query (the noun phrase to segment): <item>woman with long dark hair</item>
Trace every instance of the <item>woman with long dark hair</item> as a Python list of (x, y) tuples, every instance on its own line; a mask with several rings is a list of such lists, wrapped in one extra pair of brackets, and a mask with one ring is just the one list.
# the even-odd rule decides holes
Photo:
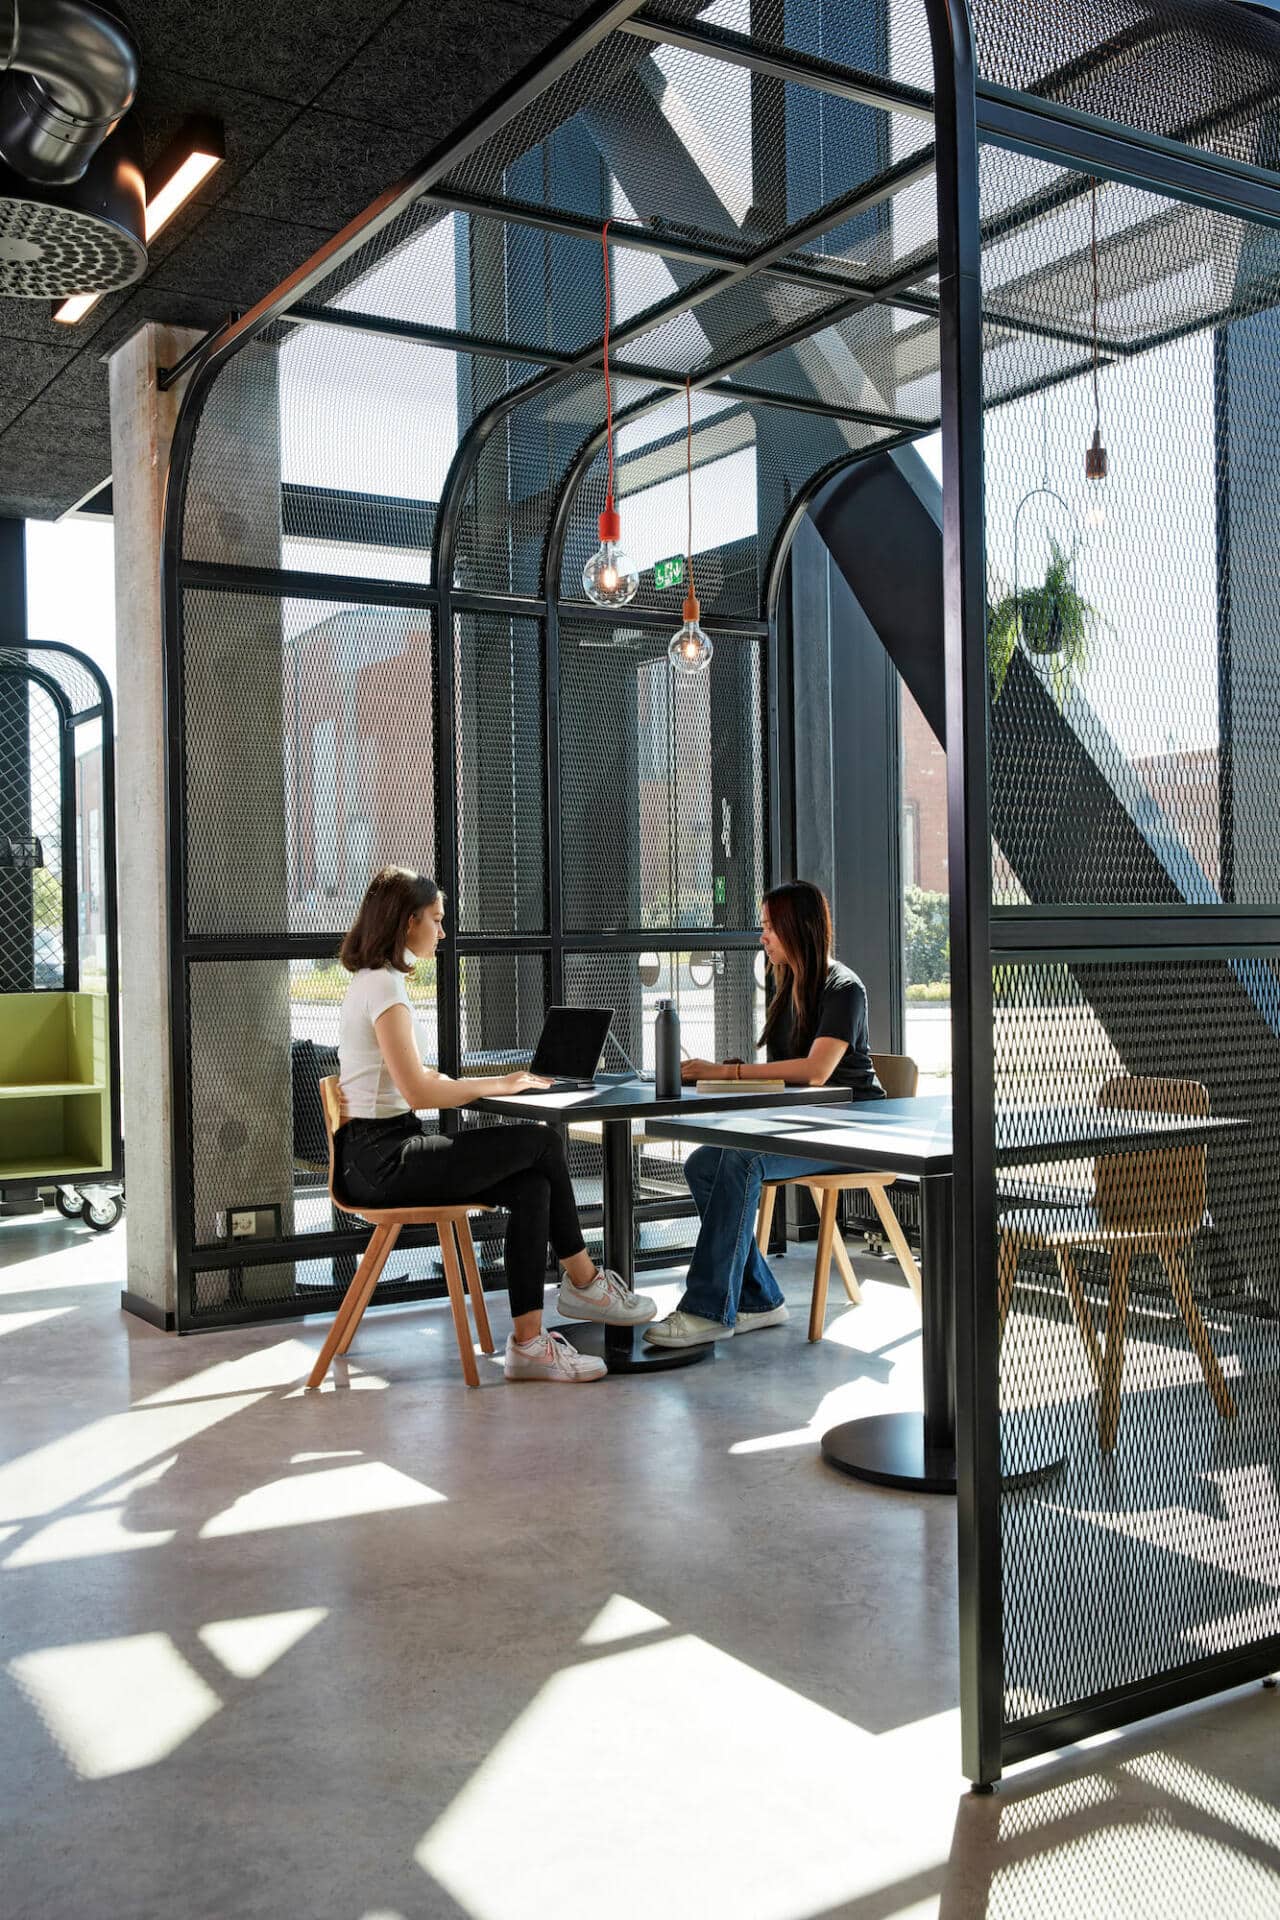
[[(855, 1101), (884, 1098), (871, 1059), (866, 990), (856, 973), (832, 957), (832, 925), (829, 904), (819, 887), (798, 879), (780, 885), (763, 896), (761, 941), (768, 967), (769, 997), (763, 1035), (765, 1062), (687, 1060), (682, 1069), (684, 1080), (782, 1080), (789, 1086), (843, 1085)], [(684, 1168), (702, 1222), (678, 1310), (645, 1328), (645, 1341), (667, 1347), (693, 1346), (783, 1323), (789, 1317), (782, 1292), (755, 1240), (755, 1223), (762, 1185), (767, 1180), (838, 1171), (826, 1162), (707, 1146), (694, 1150)]]
[(567, 1317), (614, 1324), (641, 1324), (657, 1312), (653, 1300), (630, 1293), (615, 1272), (598, 1270), (585, 1248), (562, 1140), (557, 1130), (533, 1122), (466, 1131), (452, 1137), (424, 1131), (418, 1109), (459, 1109), (485, 1096), (506, 1095), (551, 1084), (526, 1072), (457, 1081), (424, 1064), (405, 984), (416, 960), (432, 957), (444, 935), (444, 899), (432, 878), (391, 867), (374, 876), (340, 951), (340, 961), (353, 977), (342, 1005), (338, 1048), (344, 1119), (335, 1136), (336, 1192), (357, 1207), (489, 1204), (506, 1209), (505, 1267), (513, 1324), (503, 1361), (506, 1379), (571, 1384), (601, 1378), (605, 1362), (579, 1353), (564, 1339), (541, 1325), (549, 1241), (564, 1271), (556, 1304)]

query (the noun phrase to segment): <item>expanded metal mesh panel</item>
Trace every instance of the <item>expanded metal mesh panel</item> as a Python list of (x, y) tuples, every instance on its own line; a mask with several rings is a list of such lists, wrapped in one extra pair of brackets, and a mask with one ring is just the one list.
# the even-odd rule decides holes
[(97, 709), (102, 704), (102, 691), (95, 677), (81, 661), (53, 645), (34, 643), (30, 645), (0, 646), (0, 672), (11, 673), (33, 669), (56, 684), (65, 697), (71, 717)]
[(429, 873), (436, 871), (433, 725), (435, 670), (431, 616), (425, 612), (192, 590), (185, 595), (182, 664), (186, 817), (184, 880), (185, 925), (192, 936), (233, 937), (310, 933), (340, 935), (351, 922), (371, 875), (387, 863)]
[(547, 927), (545, 686), (542, 629), (539, 622), (460, 614), (455, 625), (458, 924), (463, 932), (519, 933), (539, 931)]
[[(23, 650), (0, 651), (0, 993), (64, 987), (62, 788), (64, 735), (59, 709), (49, 691), (28, 676)], [(74, 846), (65, 852), (72, 869), (65, 882), (74, 887)], [(7, 848), (10, 841), (17, 843), (12, 865)]]
[(665, 633), (565, 620), (560, 638), (561, 778), (564, 925), (572, 930), (754, 925), (763, 888), (767, 810), (763, 709), (764, 673), (763, 643), (731, 634), (716, 634), (714, 657), (704, 673), (692, 677), (671, 672)]
[[(565, 998), (571, 1004), (612, 1007), (615, 1012), (612, 1031), (636, 1068), (651, 1072), (655, 1069), (654, 1026), (659, 999), (674, 1000), (680, 1017), (682, 1044), (690, 1054), (703, 1057), (751, 1056), (764, 1018), (763, 970), (754, 951), (707, 947), (671, 953), (616, 951), (605, 953), (566, 953), (564, 965)], [(642, 1126), (633, 1127), (633, 1172), (636, 1206), (635, 1251), (642, 1266), (685, 1259), (697, 1236), (698, 1223), (682, 1167), (687, 1148), (646, 1138)], [(598, 1205), (603, 1183), (599, 1130), (588, 1122), (570, 1123), (566, 1140), (580, 1206)], [(612, 1045), (606, 1049), (605, 1069), (624, 1071), (623, 1058)]]
[(1094, 302), (1092, 244), (1096, 211), (1099, 337), (1103, 351), (1133, 345), (1275, 303), (1280, 282), (1280, 234), (1207, 209), (1172, 201), (1122, 182), (1100, 182), (1095, 196), (1089, 176), (1063, 171), (1045, 185), (1043, 164), (999, 150), (985, 149), (983, 164), (984, 190), (1005, 210), (993, 220), (983, 259), (984, 295), (1003, 316), (1075, 333), (1081, 340), (1091, 340)]
[(620, 32), (595, 49), (450, 174), (442, 188), (592, 218), (638, 219), (682, 239), (708, 239), (745, 257), (812, 219), (829, 201), (880, 175), (886, 167), (929, 137), (927, 125), (912, 117), (780, 79), (758, 88), (745, 67), (678, 47), (663, 46)]
[(546, 953), (481, 952), (460, 955), (460, 1072), (468, 1077), (501, 1074), (529, 1064), (539, 1036), (549, 1002), (549, 962)]
[(183, 556), (205, 562), (429, 580), (436, 507), (459, 442), (478, 410), (531, 378), (537, 364), (470, 357), (432, 346), (315, 325), (300, 325), (278, 344), (253, 342), (223, 367), (204, 405), (193, 448), (183, 524)]
[[(351, 1282), (370, 1231), (364, 1222), (352, 1221), (352, 1231), (363, 1238), (358, 1250), (323, 1258), (300, 1258), (295, 1262), (244, 1263), (194, 1271), (188, 1283), (189, 1305), (183, 1319), (194, 1327), (242, 1324), (250, 1315), (331, 1314), (338, 1308)], [(445, 1282), (438, 1244), (431, 1228), (403, 1232), (376, 1286), (370, 1304), (437, 1299), (445, 1293)], [(484, 1281), (489, 1286), (500, 1271), (502, 1218), (478, 1216), (472, 1220), (472, 1233)], [(436, 1357), (448, 1368), (457, 1365), (452, 1321), (446, 1310), (438, 1319), (417, 1322), (414, 1335), (440, 1342)], [(347, 1360), (353, 1382), (372, 1369), (355, 1348)]]
[(617, 363), (655, 368), (679, 376), (703, 372), (768, 344), (778, 336), (818, 322), (818, 317), (839, 303), (840, 295), (760, 277), (734, 284), (664, 321), (618, 348)]
[[(569, 1003), (614, 1008), (613, 1033), (636, 1068), (652, 1073), (656, 1067), (654, 1028), (659, 1002), (673, 1000), (680, 1018), (682, 1046), (695, 1058), (753, 1057), (764, 1020), (765, 1002), (762, 961), (756, 949), (721, 949), (710, 946), (672, 952), (566, 953), (565, 990)], [(621, 1070), (624, 1063), (611, 1046), (605, 1066)]]
[[(602, 338), (604, 325), (603, 261), (599, 239), (575, 234), (556, 234), (497, 219), (444, 211), (420, 202), (381, 231), (348, 265), (323, 283), (324, 304), (340, 310), (463, 332), (528, 348), (571, 354)], [(665, 263), (656, 256), (618, 250), (613, 263), (613, 321), (619, 327), (675, 291), (677, 283)]]
[(1280, 1106), (1280, 964), (1243, 955), (1228, 959), (1041, 962), (999, 968), (994, 977), (997, 1158), (1005, 1173), (1044, 1177), (1058, 1194), (1053, 1204), (1005, 1199), (998, 1204), (998, 1290), (1006, 1313), (998, 1373), (1002, 1455), (1001, 1537), (1005, 1720), (1014, 1725), (1240, 1648), (1280, 1630), (1280, 1512), (1274, 1495), (1280, 1458), (1280, 1321), (1280, 1193), (1274, 1177)]
[[(499, 420), (480, 445), (458, 501), (456, 584), (475, 591), (540, 594), (547, 530), (567, 472), (587, 439), (603, 427), (605, 416), (604, 376), (597, 371), (568, 376), (521, 402)], [(618, 412), (652, 394), (652, 386), (621, 376), (613, 381), (614, 409)]]
[(827, 273), (839, 272), (860, 286), (898, 280), (917, 258), (930, 259), (937, 253), (937, 190), (935, 176), (931, 171), (895, 192), (890, 198), (859, 211), (830, 228), (788, 257), (787, 266), (820, 267)]
[[(1177, 209), (1174, 230), (1186, 238), (1194, 224), (1204, 245), (1172, 262), (1143, 250), (1162, 222), (1156, 213), (1108, 252), (1103, 208), (1126, 188), (1098, 192), (1100, 322), (1105, 332), (1175, 336), (1142, 354), (1100, 352), (1096, 404), (1090, 352), (1026, 334), (1016, 343), (1021, 379), (1040, 390), (986, 415), (985, 464), (993, 831), (1000, 850), (993, 889), (997, 903), (1266, 904), (1280, 900), (1280, 840), (1274, 817), (1280, 667), (1273, 643), (1273, 550), (1280, 526), (1276, 473), (1276, 352), (1280, 331), (1273, 290), (1259, 309), (1274, 250), (1271, 234), (1209, 211)], [(1050, 233), (1023, 226), (984, 263), (984, 294), (1004, 310), (1044, 280), (1067, 284), (1059, 245), (1069, 228), (1073, 294), (1052, 306), (1087, 339), (1091, 322), (1091, 191), (1077, 178), (1078, 191), (1051, 215), (1055, 267), (1042, 266)], [(1187, 322), (1229, 298), (1232, 281), (1245, 307), (1217, 337)], [(1108, 453), (1106, 480), (1087, 480), (1084, 457), (1097, 424)], [(984, 150), (983, 171), (1006, 181), (1016, 160)], [(1075, 354), (1076, 378), (1060, 378)]]
[(706, 0), (652, 0), (645, 10), (649, 17), (692, 27), (712, 28), (750, 43), (759, 51), (780, 55), (799, 53), (928, 92), (932, 87), (932, 62), (927, 15), (923, 0), (902, 0), (852, 8), (838, 0), (796, 7), (787, 0)]
[[(234, 1207), (279, 1207), (281, 1235), (288, 1237), (348, 1230), (359, 1224), (334, 1210), (327, 1194), (327, 1143), (318, 1094), (318, 1080), (338, 1071), (337, 1045), (340, 1007), (351, 977), (333, 961), (253, 960), (192, 962), (188, 968), (191, 1210), (188, 1224), (196, 1247), (210, 1247), (228, 1236), (222, 1216)], [(435, 973), (428, 963), (406, 982), (424, 1057), (431, 1064), (438, 1059)]]
[(1280, 35), (1274, 22), (1248, 7), (1216, 0), (1057, 0), (1053, 6), (1029, 9), (1013, 0), (974, 0), (971, 9), (978, 68), (984, 78), (1124, 125), (1172, 138), (1257, 166), (1276, 167), (1280, 152), (1274, 105), (1280, 89)]
[[(718, 395), (694, 394), (694, 562), (697, 585), (704, 608), (755, 616), (759, 604), (758, 478), (755, 425), (747, 410)], [(623, 522), (623, 545), (642, 570), (636, 605), (670, 611), (674, 630), (680, 625), (684, 585), (658, 586), (653, 563), (684, 551), (687, 511), (685, 395), (681, 393), (668, 397), (619, 430), (617, 437), (615, 491)], [(582, 569), (599, 544), (598, 519), (606, 501), (607, 455), (602, 448), (577, 488), (562, 561), (561, 592), (566, 599), (583, 601)]]
[[(861, 310), (796, 345), (759, 360), (733, 378), (743, 384), (788, 397), (900, 416), (926, 424), (938, 420), (941, 408), (938, 328), (936, 322), (899, 310), (876, 306)], [(875, 436), (872, 429), (863, 444), (872, 444)]]

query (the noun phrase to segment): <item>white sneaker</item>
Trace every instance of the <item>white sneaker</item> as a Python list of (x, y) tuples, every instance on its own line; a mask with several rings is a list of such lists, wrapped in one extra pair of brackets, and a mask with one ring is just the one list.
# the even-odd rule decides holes
[(744, 1333), (784, 1324), (789, 1318), (788, 1308), (784, 1302), (772, 1309), (757, 1311), (739, 1311), (735, 1323), (735, 1333)]
[(509, 1381), (537, 1381), (561, 1384), (574, 1384), (592, 1381), (605, 1377), (607, 1370), (605, 1362), (597, 1357), (578, 1353), (564, 1337), (551, 1331), (545, 1331), (539, 1347), (529, 1350), (517, 1343), (513, 1335), (508, 1336), (504, 1358), (504, 1376)]
[(630, 1291), (617, 1273), (608, 1269), (598, 1271), (592, 1283), (585, 1289), (575, 1286), (567, 1276), (562, 1277), (557, 1296), (558, 1310), (567, 1317), (604, 1324), (637, 1325), (654, 1320), (658, 1307), (652, 1298)]
[(679, 1348), (711, 1343), (732, 1337), (735, 1329), (720, 1322), (687, 1312), (677, 1310), (665, 1318), (646, 1327), (644, 1336), (645, 1342), (657, 1346)]

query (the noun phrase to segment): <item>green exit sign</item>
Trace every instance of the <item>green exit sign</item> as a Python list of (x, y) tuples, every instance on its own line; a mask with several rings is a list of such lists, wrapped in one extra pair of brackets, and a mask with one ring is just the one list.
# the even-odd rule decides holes
[(654, 565), (654, 585), (656, 590), (664, 590), (684, 585), (685, 576), (685, 561), (683, 556), (675, 556), (658, 562)]

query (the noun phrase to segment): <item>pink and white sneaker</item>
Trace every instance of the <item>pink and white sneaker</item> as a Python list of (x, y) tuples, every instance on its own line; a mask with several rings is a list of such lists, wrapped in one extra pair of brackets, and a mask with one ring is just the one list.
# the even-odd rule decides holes
[(557, 1309), (567, 1318), (614, 1325), (641, 1325), (653, 1320), (657, 1312), (656, 1302), (650, 1297), (630, 1291), (619, 1275), (611, 1269), (599, 1270), (589, 1287), (579, 1289), (567, 1276), (562, 1276), (557, 1295)]
[(543, 1333), (536, 1344), (521, 1345), (508, 1335), (504, 1358), (504, 1374), (507, 1381), (564, 1384), (584, 1383), (604, 1378), (608, 1370), (603, 1359), (580, 1353), (562, 1336), (549, 1330)]

